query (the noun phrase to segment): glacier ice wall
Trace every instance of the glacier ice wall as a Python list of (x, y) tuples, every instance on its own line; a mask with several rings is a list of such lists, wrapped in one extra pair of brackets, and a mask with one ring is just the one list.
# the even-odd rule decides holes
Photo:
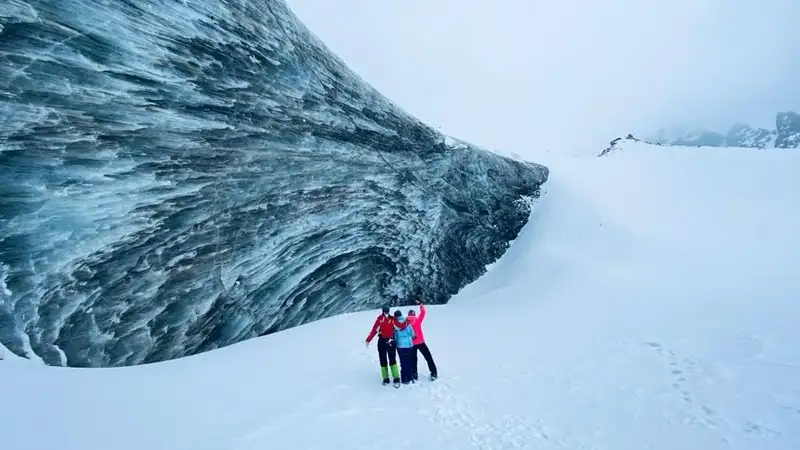
[(527, 220), (529, 203), (549, 174), (546, 167), (507, 159), (468, 144), (454, 142), (401, 110), (361, 80), (304, 27), (281, 0), (6, 0), (0, 7), (0, 343), (18, 355), (43, 359), (48, 364), (88, 367), (134, 365), (190, 355), (336, 314), (406, 301), (415, 293), (439, 304), (484, 272), (485, 265), (499, 258)]

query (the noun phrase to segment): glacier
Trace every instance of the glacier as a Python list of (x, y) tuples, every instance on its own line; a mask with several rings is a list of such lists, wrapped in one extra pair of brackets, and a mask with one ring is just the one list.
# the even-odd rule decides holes
[(145, 364), (199, 353), (334, 315), (373, 308), (385, 303), (406, 304), (414, 295), (440, 305), (480, 275), (506, 251), (530, 217), (530, 199), (537, 197), (550, 172), (545, 165), (513, 160), (442, 134), (388, 100), (346, 66), (279, 0), (154, 1), (12, 0), (0, 4), (0, 344), (17, 355), (60, 366), (101, 367)]
[(378, 447), (379, 430), (398, 429), (381, 444), (396, 450), (799, 450), (800, 438), (800, 310), (797, 306), (800, 260), (800, 207), (798, 203), (800, 151), (780, 149), (665, 147), (624, 139), (619, 150), (602, 157), (554, 152), (535, 157), (552, 171), (527, 225), (491, 270), (442, 305), (429, 305), (422, 331), (439, 368), (439, 379), (430, 383), (424, 360), (418, 365), (420, 381), (397, 389), (382, 385), (377, 350), (359, 345), (379, 310), (342, 314), (186, 358), (109, 370), (62, 370), (8, 355), (0, 364), (0, 434), (3, 450), (262, 450), (274, 449), (363, 450)]

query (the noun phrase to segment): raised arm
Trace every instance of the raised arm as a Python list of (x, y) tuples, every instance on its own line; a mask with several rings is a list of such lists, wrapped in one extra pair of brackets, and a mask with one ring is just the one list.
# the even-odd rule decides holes
[(421, 324), (426, 314), (426, 310), (424, 304), (420, 303), (419, 305), (420, 309), (420, 313), (418, 319), (417, 319), (420, 324)]

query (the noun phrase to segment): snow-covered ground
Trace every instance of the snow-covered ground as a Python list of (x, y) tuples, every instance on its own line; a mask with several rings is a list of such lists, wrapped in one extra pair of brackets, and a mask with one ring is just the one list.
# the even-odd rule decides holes
[(551, 178), (528, 226), (502, 260), (445, 306), (430, 307), (424, 330), (442, 378), (396, 389), (381, 386), (374, 344), (367, 350), (362, 343), (377, 312), (358, 313), (327, 319), (216, 351), (164, 363), (117, 369), (52, 368), (6, 355), (0, 366), (0, 448), (7, 450), (76, 450), (415, 449), (589, 449), (630, 450), (800, 449), (800, 155), (799, 151), (658, 147), (624, 141), (622, 149), (606, 156), (550, 160)]

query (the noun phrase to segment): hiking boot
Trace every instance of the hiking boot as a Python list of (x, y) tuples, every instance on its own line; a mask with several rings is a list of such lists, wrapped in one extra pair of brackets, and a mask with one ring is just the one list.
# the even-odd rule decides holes
[(382, 382), (383, 385), (387, 385), (391, 383), (390, 382), (389, 378), (384, 378)]

